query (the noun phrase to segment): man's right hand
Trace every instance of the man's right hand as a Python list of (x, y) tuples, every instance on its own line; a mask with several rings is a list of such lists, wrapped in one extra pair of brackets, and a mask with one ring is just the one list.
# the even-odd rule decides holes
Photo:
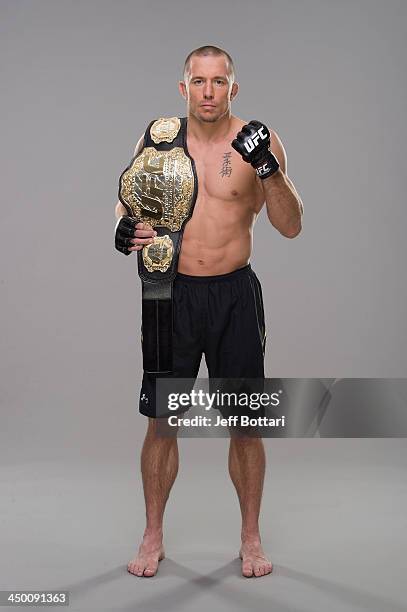
[(115, 248), (123, 254), (128, 255), (133, 251), (141, 250), (146, 244), (151, 244), (158, 233), (149, 225), (141, 222), (137, 222), (136, 218), (124, 215), (118, 219), (115, 230)]

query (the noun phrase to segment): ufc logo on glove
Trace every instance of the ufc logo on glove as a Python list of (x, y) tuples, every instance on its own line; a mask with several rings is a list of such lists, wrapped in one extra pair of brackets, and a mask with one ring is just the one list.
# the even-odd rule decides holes
[(232, 142), (232, 146), (241, 156), (243, 160), (251, 164), (256, 171), (258, 177), (263, 180), (275, 173), (279, 168), (278, 160), (269, 149), (270, 143), (270, 133), (267, 126), (256, 120), (252, 120), (248, 124), (243, 126)]
[(256, 147), (258, 143), (260, 138), (263, 140), (267, 140), (268, 136), (263, 131), (265, 126), (261, 126), (255, 134), (244, 143), (244, 145), (248, 153), (250, 153)]

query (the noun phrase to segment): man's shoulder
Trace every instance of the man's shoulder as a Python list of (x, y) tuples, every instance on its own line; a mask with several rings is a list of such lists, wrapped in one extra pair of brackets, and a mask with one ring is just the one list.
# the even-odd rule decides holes
[(242, 127), (248, 123), (249, 123), (249, 120), (245, 120), (239, 117), (233, 116), (232, 117), (233, 127), (236, 127), (239, 132), (241, 128)]
[[(239, 127), (239, 129), (245, 125), (247, 125), (254, 118), (250, 119), (243, 119), (239, 117), (233, 116), (232, 119), (235, 120), (235, 125)], [(272, 128), (270, 122), (261, 120), (262, 119), (257, 119), (266, 125), (269, 130), (271, 134), (276, 134), (275, 130)]]

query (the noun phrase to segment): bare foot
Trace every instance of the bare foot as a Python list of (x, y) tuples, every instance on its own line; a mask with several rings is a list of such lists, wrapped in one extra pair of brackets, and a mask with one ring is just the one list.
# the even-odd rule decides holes
[(266, 558), (259, 539), (248, 539), (243, 542), (240, 550), (239, 555), (242, 560), (242, 574), (246, 577), (258, 577), (266, 575), (272, 572), (272, 563)]
[(145, 534), (136, 557), (129, 562), (127, 568), (128, 572), (140, 577), (151, 577), (155, 575), (158, 569), (158, 564), (165, 556), (164, 549), (162, 543), (162, 535), (147, 535)]

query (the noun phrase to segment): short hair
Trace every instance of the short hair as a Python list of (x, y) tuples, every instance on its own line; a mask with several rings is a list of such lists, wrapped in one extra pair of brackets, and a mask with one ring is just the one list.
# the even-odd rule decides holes
[(190, 69), (190, 61), (193, 56), (220, 56), (222, 55), (226, 58), (230, 75), (233, 82), (235, 79), (235, 73), (234, 64), (232, 59), (230, 55), (224, 50), (218, 47), (210, 45), (206, 45), (198, 48), (190, 52), (185, 61), (184, 66), (183, 75), (184, 81), (186, 78), (186, 76)]

